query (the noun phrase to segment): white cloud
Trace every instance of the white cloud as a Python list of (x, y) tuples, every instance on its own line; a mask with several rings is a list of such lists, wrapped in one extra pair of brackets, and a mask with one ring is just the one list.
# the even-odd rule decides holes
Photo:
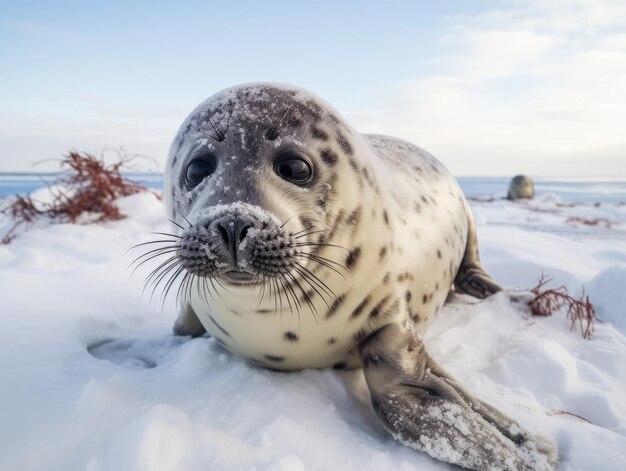
[(477, 16), (456, 16), (450, 22), (446, 43), (455, 52), (433, 61), (430, 74), (395, 87), (393, 99), (382, 108), (358, 110), (347, 114), (361, 131), (395, 134), (417, 143), (438, 156), (457, 174), (509, 174), (523, 171), (536, 175), (575, 176), (626, 176), (626, 31), (626, 2), (616, 1), (504, 2), (501, 8)]

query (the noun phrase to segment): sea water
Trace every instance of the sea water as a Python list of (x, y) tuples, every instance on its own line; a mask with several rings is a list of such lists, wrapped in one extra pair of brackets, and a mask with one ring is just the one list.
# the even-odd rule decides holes
[[(567, 179), (535, 178), (534, 182), (537, 196), (553, 194), (559, 197), (562, 201), (570, 203), (585, 203), (594, 202), (617, 203), (626, 202), (626, 180), (596, 179)], [(27, 194), (54, 182), (60, 174), (48, 173), (0, 173), (0, 197), (19, 194)], [(506, 177), (459, 177), (458, 181), (465, 195), (470, 197), (497, 198), (505, 198), (510, 178)], [(126, 177), (153, 189), (162, 189), (163, 183), (163, 173), (128, 173)]]

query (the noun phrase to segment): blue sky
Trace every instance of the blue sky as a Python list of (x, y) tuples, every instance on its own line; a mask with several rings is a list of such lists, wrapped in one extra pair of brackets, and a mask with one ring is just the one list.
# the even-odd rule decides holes
[(524, 172), (539, 176), (626, 176), (626, 7), (620, 0), (504, 1), (375, 2), (286, 2), (0, 2), (0, 171), (27, 170), (33, 161), (57, 157), (70, 148), (93, 151), (123, 146), (128, 152), (149, 155), (162, 164), (177, 126), (194, 106), (217, 90), (242, 82), (266, 80), (288, 82), (308, 88), (325, 98), (361, 131), (394, 134), (413, 141), (438, 157), (457, 175), (503, 175)]

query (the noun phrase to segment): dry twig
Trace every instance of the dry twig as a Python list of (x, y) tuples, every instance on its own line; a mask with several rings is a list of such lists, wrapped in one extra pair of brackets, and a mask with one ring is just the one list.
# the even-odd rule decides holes
[(560, 409), (558, 410), (553, 410), (547, 413), (551, 416), (562, 415), (568, 415), (579, 419), (587, 423), (592, 424), (592, 422), (585, 418), (579, 415)]
[(561, 286), (555, 289), (545, 289), (546, 285), (553, 279), (545, 277), (542, 273), (537, 285), (530, 290), (535, 296), (533, 300), (528, 303), (533, 316), (547, 317), (564, 309), (567, 317), (571, 323), (571, 330), (573, 330), (578, 323), (582, 337), (586, 339), (591, 339), (594, 328), (594, 323), (597, 319), (594, 308), (584, 290), (584, 286), (580, 299), (576, 299), (571, 296), (565, 286)]
[[(120, 172), (139, 156), (128, 156), (120, 151), (118, 161), (112, 164), (106, 164), (103, 159), (84, 152), (70, 151), (60, 162), (61, 168), (70, 170), (48, 184), (52, 197), (51, 203), (38, 203), (29, 196), (18, 196), (10, 201), (10, 204), (0, 210), (2, 214), (9, 216), (15, 222), (0, 242), (7, 244), (15, 237), (17, 229), (23, 225), (29, 226), (39, 217), (48, 217), (56, 222), (65, 223), (76, 223), (79, 217), (86, 213), (100, 214), (93, 222), (99, 223), (125, 218), (115, 201), (118, 197), (128, 196), (143, 191), (147, 191), (147, 187), (127, 179)], [(52, 193), (51, 185), (59, 185), (62, 189)]]

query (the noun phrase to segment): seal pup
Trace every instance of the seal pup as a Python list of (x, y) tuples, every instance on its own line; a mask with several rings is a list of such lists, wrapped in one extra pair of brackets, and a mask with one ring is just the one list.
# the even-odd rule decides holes
[(533, 182), (529, 176), (523, 175), (516, 175), (511, 181), (508, 188), (507, 199), (511, 200), (524, 199), (530, 199), (534, 198), (535, 194), (534, 186)]
[(151, 275), (156, 284), (164, 280), (166, 295), (179, 275), (183, 277), (178, 292), (180, 310), (173, 331), (179, 335), (210, 335), (226, 349), (258, 365), (278, 370), (362, 367), (374, 409), (385, 429), (401, 442), (442, 460), (471, 469), (547, 470), (557, 467), (557, 449), (551, 439), (527, 432), (496, 409), (474, 397), (430, 357), (420, 337), (452, 289), (481, 298), (502, 290), (480, 264), (474, 222), (468, 205), (454, 178), (438, 160), (417, 146), (393, 137), (359, 134), (329, 105), (308, 91), (286, 85), (261, 83), (240, 85), (215, 94), (192, 111), (182, 125), (172, 144), (166, 168), (164, 194), (167, 211), (177, 231), (170, 245), (155, 252), (170, 255)]

